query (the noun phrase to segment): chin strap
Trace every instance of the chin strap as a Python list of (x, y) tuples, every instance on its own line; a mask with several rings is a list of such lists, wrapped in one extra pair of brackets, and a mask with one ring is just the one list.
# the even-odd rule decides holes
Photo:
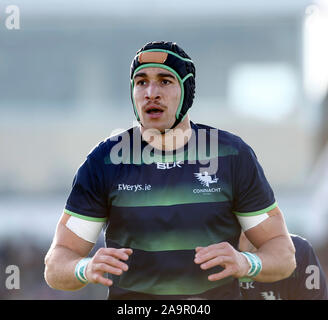
[(181, 122), (184, 118), (184, 116), (181, 120), (177, 119), (176, 120), (174, 124), (173, 125), (169, 130), (174, 129), (180, 122), (181, 124)]
[[(184, 120), (187, 115), (187, 114), (186, 112), (183, 116), (180, 112), (179, 116), (180, 117), (176, 119), (174, 124), (173, 125), (170, 129), (170, 130), (173, 129), (180, 123)], [(181, 115), (182, 117), (180, 120)]]

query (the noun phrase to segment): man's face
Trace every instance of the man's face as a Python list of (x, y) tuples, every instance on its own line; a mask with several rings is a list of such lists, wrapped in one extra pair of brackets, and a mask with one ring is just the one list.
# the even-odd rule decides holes
[(181, 90), (179, 82), (175, 75), (166, 69), (154, 67), (139, 69), (134, 78), (134, 85), (133, 94), (137, 111), (144, 129), (156, 129), (162, 132), (172, 127), (175, 121), (175, 116), (180, 100), (181, 94)]

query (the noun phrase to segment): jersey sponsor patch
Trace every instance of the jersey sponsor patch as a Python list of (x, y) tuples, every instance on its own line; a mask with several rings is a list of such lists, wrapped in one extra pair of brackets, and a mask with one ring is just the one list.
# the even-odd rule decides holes
[(122, 184), (118, 184), (117, 190), (120, 191), (128, 191), (132, 192), (145, 191), (151, 191), (152, 186), (149, 184), (128, 184), (120, 183)]

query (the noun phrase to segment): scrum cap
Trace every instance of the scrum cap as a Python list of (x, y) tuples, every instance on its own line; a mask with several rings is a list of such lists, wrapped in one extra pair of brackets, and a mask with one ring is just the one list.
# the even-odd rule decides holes
[(131, 87), (131, 97), (136, 117), (140, 123), (140, 118), (138, 114), (133, 96), (134, 80), (134, 76), (140, 69), (148, 67), (158, 67), (166, 69), (172, 72), (178, 79), (181, 89), (181, 95), (180, 102), (177, 109), (176, 116), (176, 120), (171, 129), (175, 127), (183, 120), (187, 113), (193, 102), (195, 91), (195, 67), (193, 62), (187, 54), (176, 43), (160, 41), (157, 41), (148, 43), (138, 51), (132, 62), (130, 71)]

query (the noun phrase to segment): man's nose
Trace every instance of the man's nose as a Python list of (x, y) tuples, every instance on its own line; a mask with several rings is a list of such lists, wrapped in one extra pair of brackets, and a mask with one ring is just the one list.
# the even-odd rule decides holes
[(153, 83), (155, 82), (150, 82), (146, 90), (145, 94), (145, 98), (151, 100), (155, 100), (160, 98), (160, 89), (158, 85), (159, 84)]

